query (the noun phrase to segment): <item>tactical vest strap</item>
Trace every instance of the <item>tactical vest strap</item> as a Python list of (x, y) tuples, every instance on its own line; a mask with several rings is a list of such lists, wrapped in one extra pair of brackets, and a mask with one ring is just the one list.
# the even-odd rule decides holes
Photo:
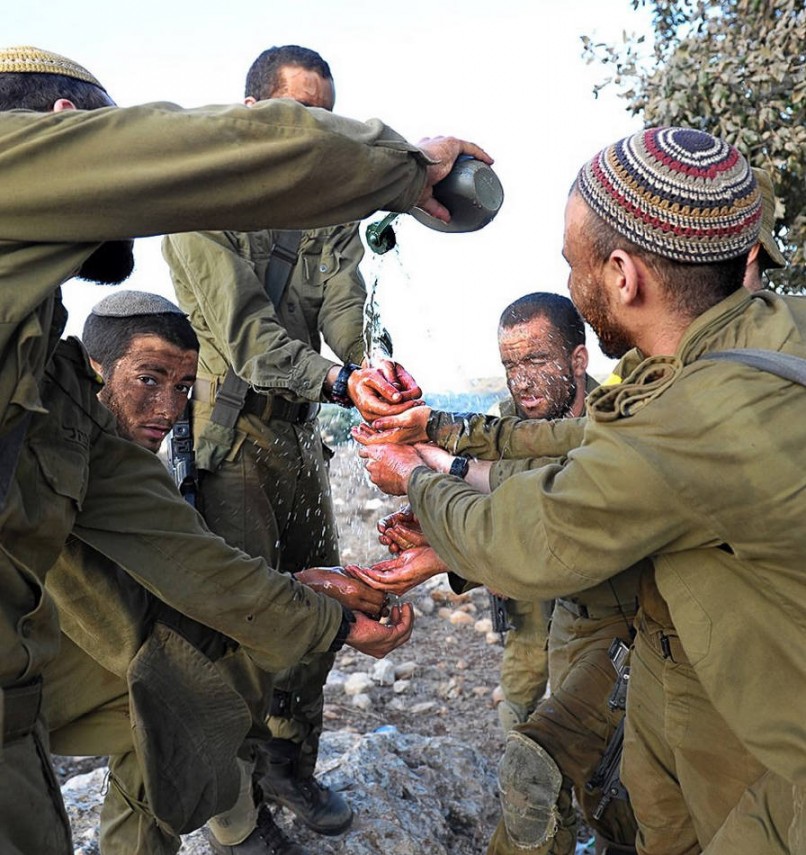
[[(270, 254), (267, 272), (266, 291), (274, 307), (278, 310), (294, 267), (297, 262), (302, 234), (302, 230), (288, 230), (279, 232)], [(210, 421), (228, 429), (233, 429), (244, 406), (249, 384), (237, 375), (230, 364), (222, 384), (219, 387)]]
[(806, 386), (806, 359), (794, 355), (771, 350), (747, 348), (749, 349), (734, 349), (709, 353), (703, 355), (702, 359), (741, 362), (757, 369), (766, 371), (796, 383)]

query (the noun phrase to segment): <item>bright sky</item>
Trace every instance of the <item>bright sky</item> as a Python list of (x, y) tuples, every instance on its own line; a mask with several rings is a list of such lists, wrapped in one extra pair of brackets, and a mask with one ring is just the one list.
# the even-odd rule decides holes
[[(462, 235), (435, 233), (405, 215), (396, 225), (399, 252), (388, 254), (379, 268), (369, 252), (364, 272), (368, 280), (379, 272), (378, 294), (384, 321), (394, 336), (396, 356), (428, 391), (464, 388), (470, 378), (500, 376), (495, 327), (503, 307), (526, 292), (544, 290), (566, 293), (567, 268), (561, 256), (563, 210), (569, 186), (581, 164), (603, 146), (641, 127), (613, 95), (593, 99), (591, 86), (605, 75), (605, 68), (585, 66), (580, 56), (582, 34), (606, 41), (620, 40), (623, 30), (647, 29), (645, 18), (631, 9), (630, 0), (462, 0), (410, 0), (400, 3), (336, 0), (234, 0), (230, 3), (178, 0), (140, 0), (133, 5), (86, 0), (28, 0), (3, 10), (3, 37), (6, 46), (30, 44), (64, 54), (90, 68), (120, 106), (168, 100), (187, 107), (241, 101), (246, 71), (257, 54), (270, 45), (296, 43), (318, 50), (331, 65), (337, 88), (336, 112), (361, 119), (377, 116), (414, 142), (425, 136), (450, 133), (479, 143), (492, 155), (506, 195), (499, 217), (480, 232)], [(160, 255), (158, 238), (138, 241), (136, 272), (126, 286), (173, 296), (169, 277)], [(68, 333), (79, 333), (89, 307), (109, 291), (73, 281), (63, 289), (70, 316)], [(594, 374), (605, 375), (610, 363), (600, 355), (590, 335)]]

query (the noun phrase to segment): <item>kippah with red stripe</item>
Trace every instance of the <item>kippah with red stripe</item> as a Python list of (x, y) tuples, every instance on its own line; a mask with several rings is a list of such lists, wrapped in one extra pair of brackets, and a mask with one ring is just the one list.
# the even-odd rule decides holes
[(702, 131), (680, 128), (660, 128), (643, 131), (605, 148), (581, 169), (577, 179), (577, 189), (590, 208), (620, 234), (647, 251), (682, 262), (706, 263), (728, 259), (744, 254), (757, 242), (761, 223), (761, 196), (754, 176), (746, 160), (737, 149), (724, 141)]

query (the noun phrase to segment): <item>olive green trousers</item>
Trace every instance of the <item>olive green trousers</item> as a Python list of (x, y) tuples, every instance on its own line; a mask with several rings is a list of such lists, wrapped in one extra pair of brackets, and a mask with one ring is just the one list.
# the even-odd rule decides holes
[(574, 790), (587, 821), (610, 841), (631, 844), (635, 837), (635, 822), (629, 804), (618, 799), (610, 802), (600, 820), (593, 820), (593, 813), (601, 798), (601, 792), (588, 793), (584, 786), (592, 776), (622, 716), (622, 712), (609, 710), (607, 703), (616, 681), (616, 674), (607, 653), (614, 637), (630, 643), (629, 626), (632, 614), (585, 618), (576, 616), (559, 604), (554, 609), (549, 635), (549, 671), (551, 678), (551, 694), (539, 703), (527, 722), (515, 728), (538, 743), (551, 757), (562, 772), (563, 780), (556, 806), (558, 823), (556, 833), (545, 843), (529, 849), (517, 848), (509, 838), (504, 823), (500, 822), (489, 845), (489, 855), (573, 855), (576, 845), (576, 818), (572, 796)]

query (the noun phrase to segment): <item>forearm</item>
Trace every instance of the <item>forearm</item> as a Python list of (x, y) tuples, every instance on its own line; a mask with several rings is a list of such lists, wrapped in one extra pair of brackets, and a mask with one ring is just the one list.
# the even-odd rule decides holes
[(451, 413), (433, 410), (430, 416), (427, 427), (428, 439), (454, 454), (465, 453), (479, 459), (493, 460), (511, 458), (560, 457), (581, 443), (584, 431), (584, 419), (567, 419), (555, 421), (525, 420), (512, 417), (501, 418), (479, 414)]
[(90, 242), (200, 229), (242, 229), (311, 227), (360, 219), (378, 209), (407, 211), (418, 201), (425, 183), (425, 161), (419, 151), (377, 120), (363, 123), (304, 108), (283, 99), (264, 102), (252, 109), (240, 106), (186, 110), (170, 104), (45, 114), (11, 111), (0, 115), (0, 167), (8, 182), (0, 204), (0, 236), (7, 240), (70, 242)]
[(264, 561), (248, 557), (208, 531), (200, 516), (178, 496), (164, 467), (154, 456), (118, 438), (106, 437), (96, 447), (91, 485), (74, 530), (77, 537), (111, 559), (148, 590), (180, 612), (240, 642), (264, 669), (275, 672), (296, 662), (309, 653), (327, 650), (341, 622), (340, 605), (268, 567)]

